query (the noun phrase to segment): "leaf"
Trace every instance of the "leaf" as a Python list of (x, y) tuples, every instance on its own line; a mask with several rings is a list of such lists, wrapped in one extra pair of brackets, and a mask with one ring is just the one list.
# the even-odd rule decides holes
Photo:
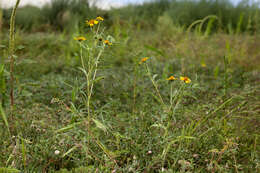
[(84, 68), (78, 67), (80, 71), (81, 70), (85, 75), (86, 76), (88, 76), (88, 74), (86, 70)]
[(155, 80), (158, 75), (159, 74), (154, 74), (152, 77), (153, 80)]
[(8, 48), (4, 45), (1, 45), (0, 43), (0, 49), (3, 49)]
[(101, 77), (97, 77), (94, 81), (95, 82), (97, 82), (103, 79), (105, 79), (105, 77), (103, 76), (99, 76)]
[(162, 129), (166, 130), (166, 127), (161, 124), (154, 124), (149, 127), (155, 127), (162, 128)]
[(19, 173), (22, 172), (14, 168), (5, 168), (1, 167), (0, 169), (0, 173)]
[(37, 61), (30, 59), (24, 59), (19, 63), (22, 64), (36, 64), (37, 62)]
[(127, 136), (122, 135), (118, 132), (114, 132), (116, 133), (113, 133), (113, 135), (122, 139), (127, 139), (131, 140), (131, 138)]
[(62, 155), (62, 157), (64, 157), (73, 151), (78, 147), (76, 146), (73, 147), (67, 151), (67, 152)]
[(219, 66), (216, 66), (214, 70), (214, 77), (217, 78), (219, 74)]
[(17, 50), (21, 50), (25, 48), (26, 47), (22, 45), (18, 45), (20, 46), (17, 46)]
[(26, 147), (23, 139), (21, 139), (21, 145), (22, 155), (24, 167), (26, 167), (26, 162), (27, 158), (26, 155)]
[(9, 126), (6, 115), (2, 107), (2, 103), (0, 101), (0, 112), (2, 116), (2, 118), (7, 128), (9, 133), (10, 133), (9, 128)]
[(97, 127), (105, 132), (107, 132), (107, 127), (99, 121), (95, 119), (92, 119), (95, 123)]
[(97, 144), (103, 151), (105, 153), (111, 158), (115, 158), (116, 156), (117, 155), (108, 149), (107, 148), (106, 146), (99, 141), (97, 140), (96, 142)]
[(162, 56), (165, 56), (165, 53), (163, 51), (153, 47), (149, 45), (148, 45), (143, 46), (147, 49), (152, 51)]
[(65, 132), (73, 128), (82, 123), (83, 122), (78, 122), (71, 124), (58, 130), (57, 129), (55, 133)]

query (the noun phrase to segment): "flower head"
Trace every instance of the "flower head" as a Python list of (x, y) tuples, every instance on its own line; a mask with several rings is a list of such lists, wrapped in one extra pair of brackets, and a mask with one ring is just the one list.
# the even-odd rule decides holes
[(104, 44), (111, 46), (113, 44), (108, 40), (104, 40)]
[(169, 76), (171, 77), (167, 78), (168, 81), (172, 81), (177, 79), (173, 76)]
[(201, 63), (201, 67), (206, 67), (206, 64), (205, 63)]
[(92, 27), (97, 24), (99, 23), (99, 21), (94, 19), (90, 19), (92, 20), (86, 20), (86, 24), (91, 27)]
[(102, 21), (105, 19), (100, 16), (99, 16), (95, 18), (97, 19), (95, 20)]
[(139, 63), (140, 64), (144, 63), (145, 62), (149, 59), (148, 57), (144, 57), (144, 59), (143, 57)]
[(186, 83), (190, 83), (192, 81), (187, 77), (180, 77), (180, 80), (184, 81)]
[(74, 40), (78, 41), (82, 42), (80, 41), (85, 41), (87, 39), (85, 37), (81, 36), (77, 37), (74, 37)]

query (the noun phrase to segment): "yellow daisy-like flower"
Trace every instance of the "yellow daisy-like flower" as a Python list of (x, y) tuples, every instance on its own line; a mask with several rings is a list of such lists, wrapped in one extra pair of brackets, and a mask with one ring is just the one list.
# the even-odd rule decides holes
[(205, 63), (201, 63), (201, 67), (206, 67), (206, 64)]
[(87, 39), (85, 37), (81, 36), (77, 37), (74, 37), (74, 40), (78, 41), (82, 42), (80, 41), (85, 41)]
[(177, 79), (173, 76), (169, 76), (171, 77), (167, 78), (168, 81), (172, 81)]
[(145, 62), (149, 59), (148, 57), (144, 57), (144, 59), (143, 57), (139, 63), (140, 64), (144, 63)]
[(110, 40), (104, 40), (104, 44), (109, 45), (109, 46), (113, 44), (110, 42), (108, 41)]
[(180, 77), (180, 80), (184, 81), (186, 83), (190, 83), (192, 81), (187, 77)]
[(96, 19), (96, 20), (101, 21), (103, 21), (105, 19), (100, 16), (99, 15)]
[(94, 19), (90, 19), (92, 20), (86, 20), (86, 24), (91, 27), (92, 27), (97, 24), (99, 23), (99, 21)]

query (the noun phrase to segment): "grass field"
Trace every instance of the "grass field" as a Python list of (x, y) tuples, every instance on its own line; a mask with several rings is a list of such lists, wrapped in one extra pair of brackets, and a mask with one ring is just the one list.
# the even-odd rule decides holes
[[(27, 31), (18, 28), (15, 33), (14, 96), (14, 107), (10, 106), (10, 75), (8, 48), (9, 34), (7, 28), (3, 28), (0, 34), (0, 66), (1, 101), (0, 114), (0, 172), (56, 172), (60, 173), (75, 172), (170, 172), (260, 172), (260, 166), (260, 48), (260, 36), (258, 32), (240, 32), (234, 27), (234, 33), (219, 29), (212, 32), (209, 24), (202, 30), (195, 26), (195, 30), (190, 30), (182, 25), (176, 25), (167, 14), (160, 15), (151, 28), (147, 27), (146, 21), (137, 23), (118, 18), (116, 9), (114, 16), (107, 21), (98, 20), (99, 24), (71, 31)], [(84, 20), (79, 22), (85, 24)]]

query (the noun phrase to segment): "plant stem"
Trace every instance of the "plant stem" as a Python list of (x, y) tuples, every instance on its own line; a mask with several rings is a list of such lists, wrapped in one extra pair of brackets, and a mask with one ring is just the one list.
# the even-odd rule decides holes
[(15, 23), (15, 19), (16, 13), (20, 0), (17, 0), (16, 3), (15, 7), (13, 8), (11, 17), (10, 22), (10, 28), (9, 43), (9, 47), (10, 65), (10, 95), (11, 109), (11, 113), (12, 115), (14, 104), (14, 60), (15, 62), (14, 56), (15, 40), (14, 35)]
[(165, 105), (165, 104), (162, 98), (157, 85), (152, 76), (151, 77), (151, 73), (147, 64), (145, 64), (148, 75), (153, 84), (158, 95), (162, 104)]

